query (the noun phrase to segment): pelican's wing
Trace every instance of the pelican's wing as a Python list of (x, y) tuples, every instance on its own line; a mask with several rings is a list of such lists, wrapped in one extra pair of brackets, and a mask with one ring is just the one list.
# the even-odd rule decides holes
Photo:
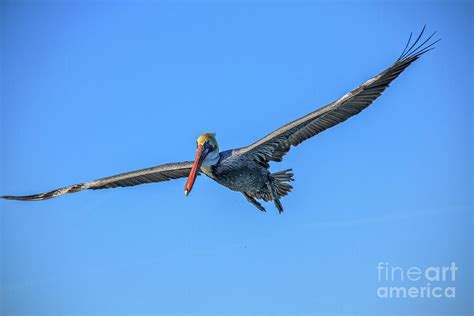
[(269, 161), (281, 161), (283, 157), (290, 149), (292, 145), (295, 146), (325, 130), (340, 123), (357, 114), (370, 105), (375, 99), (379, 97), (392, 81), (412, 63), (429, 50), (433, 49), (433, 45), (439, 41), (429, 42), (435, 33), (419, 44), (425, 28), (423, 30), (415, 41), (411, 44), (411, 33), (407, 44), (401, 55), (392, 65), (376, 76), (364, 83), (354, 90), (348, 93), (341, 98), (294, 121), (283, 126), (251, 145), (240, 149), (236, 149), (235, 153), (239, 155), (247, 155), (267, 166)]
[(147, 183), (167, 181), (173, 179), (183, 178), (188, 176), (191, 170), (193, 163), (191, 160), (186, 162), (174, 163), (165, 164), (150, 168), (138, 170), (79, 184), (68, 186), (45, 193), (25, 196), (0, 196), (0, 198), (14, 200), (34, 201), (39, 200), (44, 200), (56, 197), (68, 193), (72, 193), (88, 189), (105, 189), (109, 188), (133, 186)]

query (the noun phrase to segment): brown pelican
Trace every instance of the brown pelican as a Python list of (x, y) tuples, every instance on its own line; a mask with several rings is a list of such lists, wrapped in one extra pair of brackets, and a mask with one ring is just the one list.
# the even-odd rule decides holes
[(248, 201), (261, 211), (265, 211), (264, 207), (256, 200), (273, 201), (280, 214), (283, 210), (280, 198), (291, 192), (292, 186), (288, 183), (293, 181), (293, 174), (290, 169), (272, 173), (268, 170), (270, 161), (280, 162), (291, 146), (295, 146), (329, 128), (350, 118), (369, 106), (389, 85), (396, 77), (423, 54), (434, 48), (433, 45), (439, 41), (429, 42), (435, 33), (431, 34), (427, 39), (421, 41), (425, 26), (413, 44), (411, 35), (400, 57), (388, 68), (337, 100), (281, 127), (249, 146), (220, 152), (214, 133), (204, 133), (197, 139), (196, 160), (176, 163), (164, 164), (151, 168), (138, 170), (92, 181), (68, 186), (45, 193), (23, 196), (0, 196), (4, 199), (29, 201), (50, 199), (68, 193), (72, 193), (88, 189), (92, 190), (132, 186), (147, 183), (167, 181), (173, 179), (188, 177), (184, 190), (186, 196), (191, 192), (197, 176), (203, 173), (220, 184), (232, 190), (241, 192)]

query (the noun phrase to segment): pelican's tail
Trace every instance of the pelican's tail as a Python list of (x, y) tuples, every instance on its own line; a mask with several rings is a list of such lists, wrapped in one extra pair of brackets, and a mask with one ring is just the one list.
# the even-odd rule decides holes
[(276, 194), (280, 197), (286, 196), (293, 188), (289, 183), (289, 182), (294, 181), (292, 169), (289, 169), (285, 170), (273, 173), (270, 175), (273, 181), (271, 181)]

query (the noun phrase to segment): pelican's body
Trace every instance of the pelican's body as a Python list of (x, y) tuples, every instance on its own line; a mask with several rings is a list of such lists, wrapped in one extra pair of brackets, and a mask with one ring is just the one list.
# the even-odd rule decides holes
[(234, 191), (247, 192), (253, 194), (267, 190), (266, 185), (270, 178), (270, 172), (265, 168), (252, 161), (241, 160), (238, 156), (230, 156), (225, 158), (215, 166), (211, 166), (211, 172), (210, 173), (203, 170), (205, 174), (215, 180), (220, 184), (225, 186)]
[(216, 164), (201, 165), (201, 170), (205, 175), (226, 187), (234, 191), (245, 192), (243, 191), (255, 192), (261, 189), (265, 184), (270, 172), (266, 169), (260, 166), (258, 166), (256, 162), (243, 159), (239, 155), (233, 154), (234, 150), (227, 150), (219, 153), (219, 159)]
[(219, 153), (219, 160), (213, 164), (205, 164), (205, 161), (201, 166), (201, 170), (204, 174), (218, 183), (234, 191), (243, 193), (246, 198), (260, 210), (264, 210), (262, 206), (256, 201), (255, 197), (264, 199), (265, 201), (274, 200), (277, 207), (281, 213), (282, 209), (279, 198), (287, 194), (292, 188), (287, 182), (292, 181), (293, 174), (288, 170), (271, 174), (267, 167), (251, 159), (246, 159), (246, 157), (238, 154), (238, 150), (228, 150)]
[(264, 207), (256, 200), (273, 201), (279, 212), (283, 211), (280, 199), (291, 191), (292, 187), (289, 183), (294, 180), (291, 170), (285, 170), (273, 173), (269, 171), (271, 161), (279, 162), (291, 148), (327, 129), (342, 122), (366, 108), (387, 88), (392, 81), (412, 63), (431, 48), (434, 43), (427, 44), (434, 34), (416, 47), (425, 28), (410, 47), (411, 36), (401, 56), (388, 68), (337, 100), (281, 127), (263, 138), (248, 146), (236, 149), (220, 152), (214, 133), (203, 133), (197, 140), (196, 156), (194, 161), (166, 164), (155, 167), (130, 172), (89, 182), (69, 186), (44, 193), (25, 196), (2, 196), (0, 198), (18, 200), (44, 200), (68, 193), (76, 192), (87, 189), (100, 189), (130, 186), (145, 183), (166, 181), (172, 179), (188, 177), (184, 190), (185, 196), (190, 193), (197, 176), (202, 173), (231, 190), (241, 192), (247, 200), (260, 210), (265, 211)]
[(232, 190), (242, 192), (250, 192), (255, 193), (263, 188), (268, 180), (270, 173), (268, 170), (252, 160), (247, 160), (234, 153), (234, 150), (228, 150), (219, 153), (219, 159), (216, 164), (202, 165), (201, 170), (205, 175), (214, 180), (220, 184), (225, 186)]

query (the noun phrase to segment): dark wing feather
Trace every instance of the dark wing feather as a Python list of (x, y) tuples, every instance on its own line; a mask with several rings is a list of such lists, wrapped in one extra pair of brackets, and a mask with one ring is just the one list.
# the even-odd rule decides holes
[(251, 145), (240, 149), (236, 150), (236, 154), (243, 155), (247, 155), (263, 164), (267, 166), (269, 161), (281, 161), (283, 157), (290, 149), (292, 145), (295, 146), (329, 128), (346, 120), (352, 116), (357, 114), (370, 105), (375, 99), (379, 97), (392, 81), (412, 63), (429, 50), (433, 49), (433, 45), (440, 40), (428, 43), (435, 33), (431, 35), (425, 40), (417, 46), (423, 34), (425, 27), (417, 38), (411, 45), (411, 36), (404, 50), (398, 59), (389, 67), (373, 78), (367, 81), (354, 90), (348, 93), (341, 98), (301, 118), (287, 124)]
[(186, 162), (174, 163), (165, 164), (150, 168), (138, 170), (100, 179), (84, 183), (68, 186), (45, 193), (25, 196), (0, 196), (0, 198), (14, 200), (34, 201), (50, 199), (67, 193), (72, 193), (88, 189), (92, 189), (93, 190), (132, 186), (148, 183), (167, 181), (173, 179), (183, 178), (188, 176), (191, 170), (193, 163), (191, 160)]

